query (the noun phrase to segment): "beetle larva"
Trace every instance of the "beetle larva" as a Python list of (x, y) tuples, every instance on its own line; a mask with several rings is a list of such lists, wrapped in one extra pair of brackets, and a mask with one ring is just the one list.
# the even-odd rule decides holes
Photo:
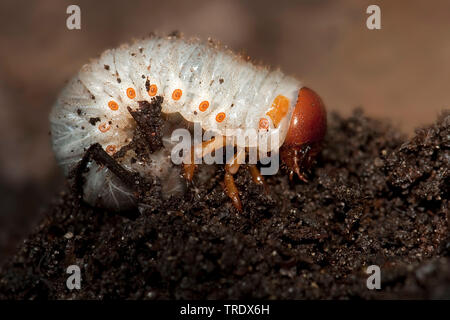
[[(246, 129), (251, 128), (269, 135), (276, 133), (279, 140), (281, 161), (289, 168), (291, 178), (294, 172), (305, 181), (304, 175), (318, 151), (326, 130), (326, 113), (321, 99), (311, 90), (302, 86), (299, 81), (278, 71), (255, 65), (239, 56), (210, 42), (205, 43), (195, 40), (186, 40), (174, 37), (152, 37), (105, 51), (100, 57), (83, 66), (79, 72), (67, 85), (57, 99), (50, 116), (53, 148), (58, 162), (66, 174), (81, 160), (86, 150), (94, 143), (99, 143), (108, 154), (113, 155), (130, 142), (135, 124), (129, 110), (138, 110), (139, 102), (148, 101), (157, 96), (163, 96), (161, 113), (166, 114), (180, 113), (186, 122), (198, 122), (204, 130), (215, 132), (216, 138), (204, 143), (209, 152), (224, 147), (225, 140), (216, 137), (227, 137), (227, 129)], [(91, 162), (84, 188), (84, 198), (88, 203), (114, 209), (128, 208), (136, 204), (133, 193), (107, 168)], [(130, 171), (138, 172), (142, 175), (155, 175), (168, 182), (165, 194), (169, 195), (180, 190), (181, 181), (169, 158), (171, 143), (166, 138), (164, 148), (152, 154), (150, 163), (130, 161), (130, 155), (120, 159), (120, 164)], [(226, 166), (225, 181), (226, 191), (237, 210), (242, 208), (233, 177), (239, 167), (235, 156)], [(184, 164), (185, 179), (192, 180), (195, 164)], [(250, 166), (254, 182), (261, 183), (262, 177), (255, 166)]]

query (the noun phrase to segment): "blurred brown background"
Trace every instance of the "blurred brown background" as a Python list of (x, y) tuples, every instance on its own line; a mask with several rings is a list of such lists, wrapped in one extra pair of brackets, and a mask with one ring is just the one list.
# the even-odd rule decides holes
[[(389, 120), (410, 135), (415, 127), (432, 122), (440, 110), (450, 106), (450, 2), (445, 0), (423, 1), (369, 1), (361, 0), (333, 1), (329, 0), (289, 1), (258, 0), (247, 1), (7, 1), (2, 0), (0, 6), (0, 262), (37, 221), (42, 210), (64, 181), (55, 165), (49, 142), (47, 117), (55, 97), (66, 81), (90, 58), (98, 55), (105, 49), (154, 31), (164, 35), (177, 29), (187, 36), (212, 37), (236, 50), (247, 52), (253, 59), (275, 66), (299, 78), (320, 94), (329, 108), (347, 115), (354, 107), (362, 106), (368, 115)], [(382, 30), (366, 29), (366, 7), (372, 3), (381, 6)], [(81, 6), (81, 30), (70, 31), (66, 27), (66, 9), (71, 3)]]

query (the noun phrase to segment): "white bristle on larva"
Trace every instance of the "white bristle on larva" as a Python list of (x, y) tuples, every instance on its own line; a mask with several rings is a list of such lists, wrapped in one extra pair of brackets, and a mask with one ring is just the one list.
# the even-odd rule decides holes
[[(163, 96), (162, 114), (178, 113), (189, 122), (198, 122), (205, 131), (212, 131), (225, 136), (228, 129), (258, 129), (263, 118), (268, 135), (277, 133), (280, 146), (286, 135), (299, 90), (302, 86), (299, 81), (280, 72), (257, 66), (228, 51), (211, 44), (171, 37), (167, 38), (152, 37), (106, 51), (99, 58), (83, 66), (77, 75), (68, 83), (59, 96), (50, 115), (52, 142), (57, 161), (67, 175), (79, 162), (92, 144), (98, 143), (109, 153), (117, 152), (131, 141), (136, 124), (127, 108), (137, 110), (139, 101), (150, 101), (153, 96)], [(89, 172), (85, 174), (84, 199), (91, 204), (118, 210), (135, 206), (132, 192), (110, 170), (91, 162)], [(130, 157), (125, 157), (118, 162), (128, 170), (157, 176), (164, 180), (163, 190), (167, 197), (183, 190), (183, 183), (178, 171), (172, 170), (173, 166), (169, 158), (171, 146), (166, 137), (163, 149), (153, 154), (150, 164), (138, 163), (131, 164)], [(277, 123), (268, 115), (273, 104), (280, 96), (288, 102), (286, 115)]]

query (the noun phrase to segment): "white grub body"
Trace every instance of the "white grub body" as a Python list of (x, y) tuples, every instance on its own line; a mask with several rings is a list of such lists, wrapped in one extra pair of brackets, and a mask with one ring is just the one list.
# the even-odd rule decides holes
[[(136, 124), (126, 107), (137, 110), (139, 101), (150, 101), (149, 84), (157, 88), (156, 96), (163, 96), (162, 112), (166, 114), (179, 112), (186, 121), (199, 123), (204, 131), (211, 131), (224, 136), (228, 129), (258, 129), (260, 118), (266, 118), (270, 124), (266, 134), (278, 133), (280, 146), (284, 140), (301, 85), (299, 81), (280, 72), (254, 65), (226, 49), (218, 48), (215, 44), (172, 37), (166, 38), (152, 37), (106, 51), (99, 58), (85, 65), (63, 90), (57, 100), (50, 115), (52, 141), (57, 160), (66, 175), (75, 167), (92, 144), (99, 143), (106, 151), (108, 146), (114, 146), (116, 151), (130, 142)], [(106, 168), (91, 162), (84, 189), (84, 199), (91, 204), (118, 210), (136, 205), (130, 190)], [(170, 136), (164, 142), (164, 148), (154, 154), (149, 164), (137, 162), (132, 164), (129, 157), (120, 160), (121, 164), (129, 170), (158, 176), (165, 181), (163, 192), (169, 195), (180, 190), (182, 184), (179, 170), (173, 170), (170, 161)], [(266, 114), (271, 107), (274, 100), (279, 94), (289, 99), (289, 110), (277, 127)], [(178, 100), (173, 99), (173, 92), (178, 89), (183, 93)], [(205, 101), (209, 102), (207, 109), (200, 112), (199, 105)], [(218, 113), (225, 113), (223, 121), (217, 122)], [(127, 91), (131, 87), (136, 95), (131, 98)], [(101, 118), (93, 126), (89, 120), (93, 118)], [(116, 103), (115, 108), (110, 107), (111, 100)]]

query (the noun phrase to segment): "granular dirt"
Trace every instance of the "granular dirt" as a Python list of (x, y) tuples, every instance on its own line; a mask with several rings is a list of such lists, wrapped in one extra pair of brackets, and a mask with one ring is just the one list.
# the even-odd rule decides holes
[[(223, 191), (223, 168), (215, 165), (215, 173), (208, 179), (194, 182), (181, 200), (161, 201), (161, 193), (137, 188), (139, 200), (145, 205), (132, 212), (114, 213), (82, 204), (74, 191), (63, 191), (48, 208), (46, 217), (10, 260), (0, 270), (0, 299), (239, 299), (243, 298), (298, 299), (360, 298), (369, 299), (400, 298), (450, 298), (449, 176), (450, 160), (450, 113), (443, 113), (433, 125), (416, 131), (416, 135), (409, 141), (389, 124), (367, 118), (357, 109), (349, 119), (331, 113), (323, 150), (311, 172), (309, 184), (296, 180), (290, 182), (285, 171), (266, 178), (269, 194), (253, 183), (249, 171), (241, 169), (235, 179), (241, 194), (243, 213), (237, 212)], [(82, 274), (82, 290), (69, 291), (66, 287), (66, 267), (75, 264), (80, 266)], [(378, 265), (381, 269), (381, 290), (367, 290), (365, 269), (370, 265)], [(158, 130), (158, 124), (149, 126), (149, 130)], [(147, 113), (155, 109), (145, 105)], [(151, 135), (157, 144), (159, 136)], [(134, 114), (135, 119), (145, 115)]]

